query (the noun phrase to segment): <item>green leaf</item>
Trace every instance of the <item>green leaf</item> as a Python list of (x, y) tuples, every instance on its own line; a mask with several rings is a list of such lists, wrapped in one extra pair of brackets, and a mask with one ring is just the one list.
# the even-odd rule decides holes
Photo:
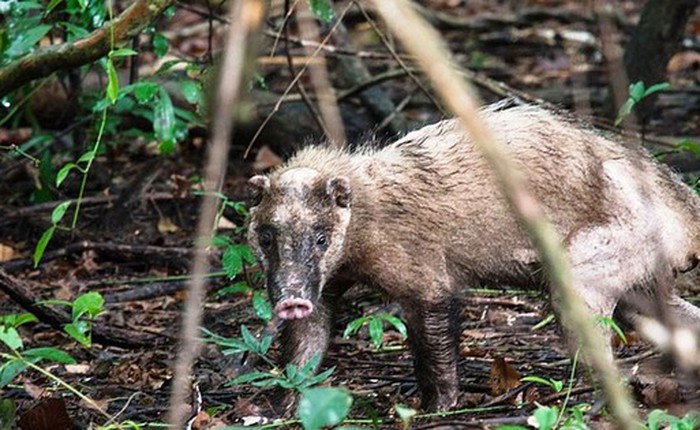
[(33, 257), (34, 267), (38, 267), (38, 265), (41, 259), (48, 244), (51, 239), (56, 228), (55, 225), (44, 231), (37, 244), (34, 253)]
[(68, 163), (62, 167), (58, 172), (56, 176), (56, 182), (55, 180), (56, 187), (60, 187), (62, 183), (66, 178), (68, 174), (73, 168), (77, 168), (78, 166), (76, 164), (72, 163)]
[(663, 90), (671, 86), (668, 82), (662, 82), (653, 85), (645, 90), (643, 97), (646, 97), (652, 94)]
[(80, 163), (92, 161), (95, 157), (96, 153), (92, 150), (89, 150), (81, 155), (77, 162)]
[(538, 430), (549, 430), (553, 428), (557, 420), (558, 415), (558, 411), (556, 407), (540, 406), (534, 411), (533, 415), (538, 425)]
[(260, 353), (263, 355), (267, 354), (271, 345), (273, 339), (272, 336), (264, 336), (260, 343)]
[(561, 380), (550, 379), (552, 386), (556, 392), (561, 392), (563, 388), (564, 384), (565, 383)]
[(296, 379), (298, 369), (296, 365), (292, 363), (287, 363), (285, 367), (285, 375), (288, 380), (292, 380)]
[(374, 348), (377, 349), (382, 345), (383, 337), (383, 323), (379, 318), (375, 317), (369, 320), (369, 332)]
[(312, 374), (319, 365), (322, 357), (318, 350), (307, 362), (300, 370), (299, 372), (305, 379), (308, 375)]
[(6, 56), (11, 57), (15, 57), (20, 56), (28, 52), (51, 30), (52, 26), (50, 25), (38, 25), (29, 28), (16, 35), (16, 37), (12, 38), (10, 45), (5, 53)]
[(617, 126), (623, 121), (625, 117), (631, 113), (632, 109), (636, 103), (632, 98), (628, 98), (625, 102), (620, 108), (618, 114), (614, 123), (615, 126)]
[(161, 144), (160, 149), (162, 153), (169, 154), (174, 151), (175, 139), (175, 116), (172, 101), (166, 90), (161, 87), (159, 90), (159, 96), (157, 101), (154, 106), (154, 110), (153, 129), (156, 137)]
[(356, 333), (367, 320), (369, 318), (364, 316), (355, 319), (348, 324), (343, 334), (343, 338), (347, 339), (348, 338)]
[(629, 87), (629, 97), (635, 102), (639, 102), (643, 97), (645, 93), (645, 84), (641, 81), (637, 81), (636, 83), (632, 83)]
[(308, 379), (301, 384), (301, 388), (307, 388), (322, 382), (329, 378), (331, 374), (335, 371), (335, 366), (334, 366)]
[(17, 414), (16, 402), (12, 399), (6, 398), (0, 400), (0, 430), (11, 430), (15, 428), (16, 424), (16, 412)]
[(103, 311), (104, 305), (104, 299), (99, 292), (89, 292), (79, 296), (73, 303), (72, 308), (72, 318), (74, 322), (83, 315), (86, 314), (91, 318), (95, 318)]
[(250, 351), (254, 352), (258, 352), (258, 344), (254, 336), (250, 332), (248, 328), (244, 324), (241, 327), (242, 338), (245, 344), (249, 349)]
[(5, 362), (0, 365), (0, 388), (2, 388), (8, 384), (19, 374), (26, 369), (27, 365), (23, 362), (17, 359), (13, 359)]
[(54, 8), (60, 4), (63, 0), (51, 0), (51, 1), (47, 6), (45, 11), (44, 12), (44, 16), (47, 16)]
[(108, 83), (106, 92), (109, 100), (113, 104), (115, 103), (118, 97), (119, 93), (119, 82), (117, 72), (112, 60), (108, 58), (106, 63), (107, 67)]
[(270, 378), (275, 377), (271, 374), (266, 372), (250, 372), (252, 373), (247, 373), (239, 376), (230, 381), (225, 384), (227, 386), (240, 385), (238, 384), (248, 383), (266, 378)]
[(413, 417), (417, 415), (418, 411), (402, 404), (396, 404), (394, 410), (395, 408), (396, 413), (400, 419), (404, 422), (404, 424), (408, 425)]
[(243, 267), (243, 262), (242, 257), (239, 251), (239, 247), (235, 246), (228, 246), (225, 250), (222, 259), (222, 263), (223, 269), (227, 276), (231, 279), (235, 277), (242, 271)]
[(379, 316), (393, 326), (402, 336), (405, 340), (407, 337), (407, 330), (406, 326), (403, 321), (395, 316), (385, 313), (383, 313)]
[(681, 139), (676, 145), (676, 151), (687, 151), (697, 156), (700, 155), (700, 145), (695, 141), (691, 139)]
[(67, 210), (71, 204), (71, 201), (65, 201), (56, 206), (53, 210), (51, 216), (51, 221), (53, 225), (57, 225), (63, 218)]
[(198, 103), (201, 99), (201, 86), (198, 81), (190, 80), (184, 80), (181, 85), (181, 90), (185, 98), (189, 103), (194, 104)]
[(323, 387), (306, 390), (303, 394), (298, 407), (297, 414), (305, 430), (317, 430), (327, 426), (333, 426), (343, 421), (347, 415), (352, 404), (352, 396), (345, 390), (337, 388)]
[(18, 350), (23, 348), (23, 344), (20, 336), (17, 330), (13, 327), (4, 326), (0, 326), (0, 341), (6, 345), (10, 348), (14, 350)]
[(38, 320), (33, 314), (27, 312), (19, 314), (11, 314), (7, 315), (1, 320), (5, 325), (14, 327), (18, 327), (24, 324), (32, 322), (37, 322)]
[(85, 329), (84, 321), (80, 321), (64, 325), (64, 331), (69, 335), (75, 340), (85, 347), (89, 348), (91, 345), (91, 338), (88, 333)]
[(118, 57), (122, 57), (129, 56), (138, 55), (138, 52), (132, 49), (126, 48), (122, 48), (110, 52), (109, 57), (113, 58)]
[(144, 104), (149, 102), (152, 100), (159, 88), (157, 84), (149, 82), (139, 82), (133, 85), (133, 92), (136, 99), (140, 104)]
[(330, 22), (333, 17), (333, 12), (332, 5), (330, 0), (307, 0), (310, 9), (314, 15), (322, 21), (326, 23)]
[(263, 295), (260, 290), (255, 290), (253, 294), (252, 302), (255, 313), (264, 321), (267, 323), (272, 319), (272, 309), (270, 304), (267, 299)]
[(167, 54), (169, 47), (169, 42), (167, 38), (160, 33), (155, 33), (153, 36), (153, 49), (155, 54), (160, 58)]
[(216, 291), (214, 295), (215, 298), (224, 297), (222, 296), (229, 295), (247, 293), (251, 291), (252, 289), (247, 283), (246, 281), (240, 281), (233, 284), (222, 288)]
[(56, 362), (63, 364), (75, 364), (76, 362), (74, 358), (64, 351), (53, 347), (39, 347), (23, 351), (22, 356), (40, 359), (44, 359)]

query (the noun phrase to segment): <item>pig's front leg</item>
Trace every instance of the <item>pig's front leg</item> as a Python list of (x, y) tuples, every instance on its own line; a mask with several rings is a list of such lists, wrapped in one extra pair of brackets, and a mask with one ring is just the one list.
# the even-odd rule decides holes
[(417, 382), (422, 395), (422, 407), (426, 410), (446, 410), (455, 406), (457, 402), (459, 393), (459, 385), (457, 367), (457, 355), (459, 323), (459, 310), (458, 301), (453, 297), (449, 297), (433, 303), (421, 303), (408, 300), (403, 301), (402, 306), (406, 314), (409, 331), (409, 338), (414, 358)]

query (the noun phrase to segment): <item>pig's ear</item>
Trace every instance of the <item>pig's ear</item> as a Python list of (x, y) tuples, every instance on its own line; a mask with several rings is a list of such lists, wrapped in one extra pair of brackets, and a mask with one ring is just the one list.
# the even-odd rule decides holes
[(262, 175), (258, 175), (249, 179), (248, 184), (250, 191), (250, 206), (257, 206), (261, 201), (264, 195), (269, 191), (270, 185), (270, 181), (268, 177)]
[(327, 193), (338, 206), (346, 208), (350, 206), (351, 197), (351, 187), (349, 179), (341, 176), (342, 177), (335, 177), (328, 180), (326, 185)]

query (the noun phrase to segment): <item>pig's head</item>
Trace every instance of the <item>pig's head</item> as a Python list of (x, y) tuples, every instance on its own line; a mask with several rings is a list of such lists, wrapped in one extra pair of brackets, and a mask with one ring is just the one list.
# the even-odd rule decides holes
[(270, 176), (255, 176), (249, 180), (253, 194), (253, 206), (250, 211), (250, 221), (248, 231), (248, 243), (265, 270), (267, 288), (276, 314), (279, 318), (288, 320), (304, 318), (310, 315), (318, 303), (326, 283), (343, 262), (345, 238), (351, 215), (350, 207), (351, 193), (349, 180), (344, 177), (330, 177), (310, 168), (292, 168), (278, 173), (274, 173)]

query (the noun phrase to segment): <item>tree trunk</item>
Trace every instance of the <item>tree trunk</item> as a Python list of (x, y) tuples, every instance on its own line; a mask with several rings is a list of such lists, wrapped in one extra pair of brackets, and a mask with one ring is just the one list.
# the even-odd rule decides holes
[[(680, 49), (687, 22), (697, 5), (699, 0), (648, 0), (644, 7), (639, 21), (632, 33), (631, 38), (625, 49), (624, 62), (629, 82), (643, 81), (647, 87), (666, 80), (666, 66), (670, 58)], [(648, 112), (649, 108), (648, 104), (640, 106), (643, 117)]]

